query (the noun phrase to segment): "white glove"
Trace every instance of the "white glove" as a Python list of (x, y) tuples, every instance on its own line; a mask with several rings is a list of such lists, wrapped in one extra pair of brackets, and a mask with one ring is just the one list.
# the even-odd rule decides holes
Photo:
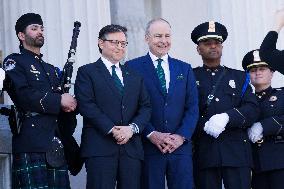
[(251, 128), (248, 129), (248, 135), (250, 140), (254, 143), (263, 138), (263, 128), (260, 122), (257, 122), (253, 124)]
[(211, 126), (209, 126), (209, 121), (208, 121), (205, 123), (204, 130), (208, 135), (214, 136), (212, 137), (217, 138), (222, 131), (223, 130), (218, 130), (218, 128), (215, 128)]
[(212, 116), (205, 124), (204, 131), (208, 134), (216, 138), (224, 131), (226, 126), (229, 121), (229, 117), (227, 113), (220, 113), (222, 114), (217, 114)]
[(3, 81), (5, 78), (5, 72), (1, 67), (0, 69), (0, 90), (2, 90), (3, 86)]

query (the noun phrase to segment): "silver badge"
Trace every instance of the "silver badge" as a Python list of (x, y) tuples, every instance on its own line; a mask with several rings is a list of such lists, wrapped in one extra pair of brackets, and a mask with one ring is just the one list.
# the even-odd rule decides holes
[(253, 51), (254, 61), (255, 62), (260, 62), (261, 61), (260, 57), (259, 52), (260, 51), (257, 50)]
[(271, 96), (269, 100), (269, 101), (273, 102), (277, 100), (277, 97), (275, 96)]
[(229, 86), (232, 88), (236, 88), (235, 81), (234, 80), (230, 80), (229, 82)]

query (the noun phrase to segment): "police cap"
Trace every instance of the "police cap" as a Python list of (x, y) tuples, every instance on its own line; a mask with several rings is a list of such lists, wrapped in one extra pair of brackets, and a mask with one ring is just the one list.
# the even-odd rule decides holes
[(274, 70), (270, 68), (268, 64), (260, 58), (259, 54), (259, 50), (257, 49), (255, 50), (253, 50), (247, 53), (244, 57), (242, 61), (242, 66), (244, 70), (249, 71), (251, 68), (256, 67), (265, 66), (269, 67), (273, 72)]
[(16, 33), (17, 35), (19, 32), (23, 32), (24, 30), (28, 25), (35, 24), (43, 25), (43, 22), (40, 15), (39, 14), (31, 13), (27, 13), (23, 15), (17, 20), (15, 27)]
[(209, 21), (201, 24), (194, 28), (194, 29), (191, 34), (191, 38), (194, 43), (197, 44), (201, 41), (203, 41), (209, 39), (215, 39), (221, 41), (219, 42), (224, 42), (226, 39), (228, 35), (228, 34), (227, 30), (225, 26), (217, 22), (211, 21)]

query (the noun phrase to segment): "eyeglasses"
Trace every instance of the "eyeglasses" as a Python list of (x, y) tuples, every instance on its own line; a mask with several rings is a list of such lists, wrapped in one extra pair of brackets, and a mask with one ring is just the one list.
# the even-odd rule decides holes
[(111, 43), (113, 45), (117, 46), (118, 48), (119, 44), (122, 48), (125, 48), (128, 44), (128, 42), (127, 41), (123, 41), (113, 40), (102, 39), (103, 41), (107, 41)]

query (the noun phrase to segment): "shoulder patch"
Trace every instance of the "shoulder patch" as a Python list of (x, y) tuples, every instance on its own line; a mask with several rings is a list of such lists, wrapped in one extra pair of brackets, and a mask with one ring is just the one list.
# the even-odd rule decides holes
[(9, 71), (14, 69), (16, 65), (16, 61), (14, 59), (8, 58), (3, 64), (3, 68), (5, 71)]

